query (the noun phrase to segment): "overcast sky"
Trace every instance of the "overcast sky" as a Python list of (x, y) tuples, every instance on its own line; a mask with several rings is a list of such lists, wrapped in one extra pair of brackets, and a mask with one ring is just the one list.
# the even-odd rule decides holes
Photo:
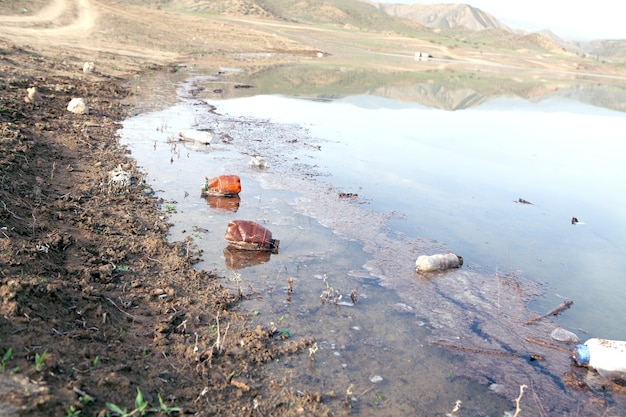
[(599, 0), (587, 1), (565, 0), (467, 0), (463, 1), (405, 0), (373, 0), (380, 3), (413, 4), (465, 3), (489, 13), (506, 25), (515, 29), (539, 30), (548, 29), (563, 38), (574, 40), (607, 39), (626, 39), (626, 18), (622, 10), (622, 0)]

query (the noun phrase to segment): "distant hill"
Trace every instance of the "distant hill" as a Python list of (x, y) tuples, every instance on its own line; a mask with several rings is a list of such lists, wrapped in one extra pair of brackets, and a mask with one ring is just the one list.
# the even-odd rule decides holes
[[(466, 4), (436, 4), (432, 5), (416, 4), (407, 5), (395, 4), (384, 4), (366, 0), (149, 0), (163, 7), (171, 7), (175, 9), (214, 14), (271, 18), (297, 23), (326, 24), (372, 32), (395, 33), (410, 37), (422, 37), (425, 32), (435, 32), (444, 36), (456, 36), (460, 33), (474, 42), (480, 44), (486, 43), (516, 50), (524, 48), (535, 48), (556, 52), (565, 50), (614, 62), (626, 62), (626, 41), (613, 41), (603, 40), (588, 42), (575, 42), (562, 39), (548, 31), (531, 33), (521, 30), (509, 28), (487, 12)], [(147, 0), (118, 0), (128, 3), (145, 3)]]
[(414, 36), (425, 29), (420, 23), (410, 20), (396, 18), (376, 8), (370, 3), (359, 0), (164, 0), (164, 4), (182, 9), (216, 14), (267, 17), (298, 23), (330, 24), (344, 27), (351, 27), (366, 31), (394, 32), (409, 36)]
[(409, 19), (417, 22), (429, 28), (442, 30), (451, 29), (465, 29), (473, 31), (478, 31), (490, 29), (497, 29), (511, 31), (508, 27), (500, 22), (490, 14), (479, 9), (466, 4), (431, 4), (433, 5), (419, 4), (404, 5), (402, 4), (385, 4), (379, 3), (375, 6), (380, 10), (392, 16)]

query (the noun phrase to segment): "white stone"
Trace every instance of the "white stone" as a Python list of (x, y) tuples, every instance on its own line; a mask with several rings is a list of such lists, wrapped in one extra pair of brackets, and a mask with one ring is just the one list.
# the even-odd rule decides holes
[(85, 62), (83, 66), (83, 72), (86, 73), (91, 73), (95, 72), (95, 63), (93, 62)]
[(82, 98), (73, 98), (69, 103), (67, 107), (67, 110), (73, 113), (78, 114), (89, 114), (89, 109), (87, 105)]
[(23, 100), (27, 103), (37, 103), (42, 101), (42, 97), (41, 96), (37, 90), (36, 87), (29, 87), (31, 88), (27, 88), (27, 96)]

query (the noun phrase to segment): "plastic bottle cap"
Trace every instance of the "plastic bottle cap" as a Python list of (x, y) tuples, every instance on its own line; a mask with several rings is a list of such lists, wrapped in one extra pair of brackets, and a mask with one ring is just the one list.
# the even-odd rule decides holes
[(584, 365), (589, 363), (590, 357), (590, 352), (588, 346), (580, 344), (576, 346), (575, 353), (575, 359), (578, 364), (580, 364)]

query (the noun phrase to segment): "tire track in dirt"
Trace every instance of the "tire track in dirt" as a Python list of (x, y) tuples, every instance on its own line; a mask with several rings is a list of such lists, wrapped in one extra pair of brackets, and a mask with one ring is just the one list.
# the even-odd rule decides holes
[(7, 35), (14, 39), (36, 39), (40, 41), (44, 39), (51, 43), (56, 38), (62, 38), (79, 36), (83, 37), (93, 28), (97, 15), (96, 11), (89, 0), (56, 0), (33, 15), (26, 16), (14, 15), (0, 15), (0, 37)]

